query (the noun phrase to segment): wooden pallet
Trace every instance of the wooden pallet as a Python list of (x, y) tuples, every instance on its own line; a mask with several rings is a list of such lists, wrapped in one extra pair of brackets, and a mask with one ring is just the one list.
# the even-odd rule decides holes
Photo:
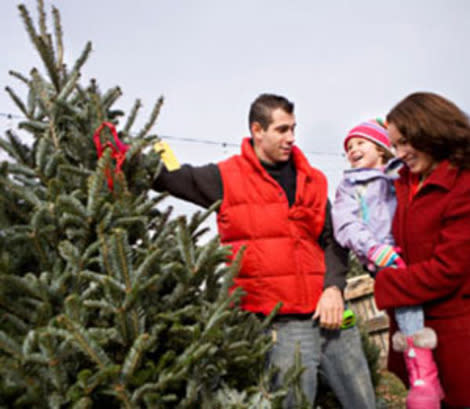
[(354, 311), (366, 328), (372, 340), (380, 349), (380, 364), (383, 368), (386, 364), (386, 360), (389, 345), (388, 338), (389, 319), (386, 313), (378, 310), (374, 300), (374, 280), (367, 274), (348, 279), (345, 291), (345, 298), (348, 303), (350, 308)]

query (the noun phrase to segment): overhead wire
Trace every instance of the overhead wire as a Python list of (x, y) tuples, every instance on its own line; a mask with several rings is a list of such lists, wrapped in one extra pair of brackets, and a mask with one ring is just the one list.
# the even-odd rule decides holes
[[(215, 145), (220, 146), (223, 148), (231, 147), (238, 148), (240, 145), (236, 143), (222, 141), (218, 141), (196, 138), (174, 136), (170, 135), (166, 135), (158, 134), (161, 139), (168, 140), (173, 140), (179, 142), (198, 143), (196, 144)], [(345, 155), (336, 152), (316, 151), (307, 151), (303, 150), (304, 154), (330, 156), (340, 157)], [(0, 117), (8, 118), (9, 120), (18, 119), (18, 120), (27, 119), (23, 116), (4, 112), (0, 112)]]

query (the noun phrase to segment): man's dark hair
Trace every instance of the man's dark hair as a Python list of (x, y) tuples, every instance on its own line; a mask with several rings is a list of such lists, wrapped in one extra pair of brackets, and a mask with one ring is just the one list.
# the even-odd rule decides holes
[(267, 129), (272, 121), (272, 111), (279, 108), (291, 115), (294, 111), (294, 104), (284, 97), (272, 94), (260, 94), (251, 105), (249, 113), (249, 124), (250, 130), (253, 123), (258, 122), (265, 131)]

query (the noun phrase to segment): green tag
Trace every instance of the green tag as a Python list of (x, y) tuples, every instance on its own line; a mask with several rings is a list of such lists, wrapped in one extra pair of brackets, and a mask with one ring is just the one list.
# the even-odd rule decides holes
[(350, 309), (345, 309), (343, 315), (343, 319), (342, 324), (340, 328), (342, 329), (346, 329), (351, 328), (356, 325), (356, 316), (354, 312)]

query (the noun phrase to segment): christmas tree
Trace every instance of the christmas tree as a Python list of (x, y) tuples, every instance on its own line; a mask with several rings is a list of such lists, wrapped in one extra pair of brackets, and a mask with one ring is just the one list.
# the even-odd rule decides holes
[[(93, 48), (89, 42), (72, 66), (65, 65), (62, 29), (59, 10), (51, 9), (53, 33), (49, 33), (48, 20), (42, 0), (38, 0), (38, 23), (36, 27), (27, 8), (20, 4), (19, 11), (30, 39), (44, 66), (43, 71), (33, 68), (28, 76), (12, 71), (11, 75), (27, 90), (24, 98), (10, 87), (6, 89), (24, 118), (18, 125), (19, 130), (9, 130), (0, 141), (1, 150), (9, 157), (0, 167), (0, 408), (278, 408), (287, 390), (270, 391), (270, 374), (264, 374), (264, 356), (272, 342), (264, 332), (270, 318), (263, 321), (239, 308), (240, 290), (229, 291), (242, 253), (229, 266), (225, 263), (230, 250), (221, 245), (217, 236), (201, 244), (201, 236), (207, 232), (202, 224), (215, 208), (196, 213), (188, 221), (185, 217), (171, 218), (171, 209), (161, 209), (163, 195), (152, 194), (152, 182), (161, 170), (160, 156), (152, 148), (158, 137), (151, 133), (163, 102), (160, 97), (142, 129), (134, 130), (141, 103), (138, 99), (128, 116), (114, 106), (121, 94), (118, 86), (103, 93), (94, 79), (84, 86), (80, 82), (81, 71)], [(298, 360), (285, 385), (295, 383), (301, 371)], [(24, 142), (25, 133), (32, 142)]]

